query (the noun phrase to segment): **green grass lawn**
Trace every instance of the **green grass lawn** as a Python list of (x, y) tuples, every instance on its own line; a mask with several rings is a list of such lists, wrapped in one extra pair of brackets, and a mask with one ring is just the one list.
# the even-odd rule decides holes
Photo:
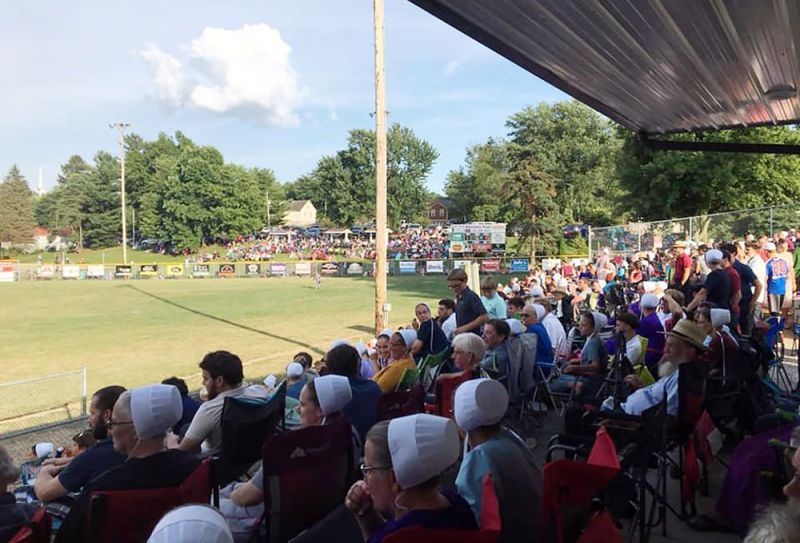
[[(374, 282), (367, 278), (323, 278), (322, 289), (316, 290), (309, 278), (273, 278), (265, 279), (207, 279), (112, 281), (43, 281), (0, 284), (4, 321), (0, 329), (0, 358), (3, 362), (3, 383), (87, 367), (89, 391), (114, 383), (129, 387), (159, 381), (174, 374), (185, 378), (191, 389), (200, 387), (199, 360), (209, 351), (224, 349), (237, 353), (245, 363), (245, 376), (255, 377), (282, 370), (295, 352), (305, 350), (318, 357), (334, 338), (368, 339), (373, 325)], [(444, 277), (389, 277), (390, 324), (395, 327), (411, 322), (415, 303), (427, 300), (433, 307), (437, 299), (449, 295)], [(7, 417), (10, 403), (49, 408), (62, 395), (74, 390), (79, 382), (76, 378), (0, 389), (0, 402)]]

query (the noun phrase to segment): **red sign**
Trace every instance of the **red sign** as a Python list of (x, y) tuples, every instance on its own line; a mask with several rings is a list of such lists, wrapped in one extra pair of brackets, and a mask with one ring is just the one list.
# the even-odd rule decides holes
[(486, 272), (498, 272), (499, 270), (500, 264), (499, 260), (483, 260), (480, 267), (481, 271)]

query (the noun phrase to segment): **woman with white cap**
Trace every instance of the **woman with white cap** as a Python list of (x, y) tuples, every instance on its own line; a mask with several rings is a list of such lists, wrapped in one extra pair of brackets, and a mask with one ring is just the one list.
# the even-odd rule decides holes
[(390, 339), (394, 332), (392, 329), (386, 328), (380, 332), (376, 338), (374, 351), (371, 355), (371, 359), (373, 367), (373, 372), (377, 373), (389, 364), (391, 357), (391, 350), (389, 346)]
[(92, 492), (103, 490), (125, 490), (174, 487), (180, 485), (196, 470), (201, 462), (197, 456), (189, 452), (165, 447), (165, 437), (168, 430), (181, 418), (182, 404), (179, 391), (175, 386), (158, 384), (139, 387), (122, 393), (114, 406), (111, 417), (107, 422), (115, 450), (127, 456), (126, 462), (100, 475), (87, 484), (66, 518), (57, 535), (56, 541), (85, 541), (90, 496)]
[(502, 428), (501, 422), (506, 412), (509, 400), (507, 391), (499, 382), (489, 379), (477, 379), (463, 383), (456, 391), (454, 399), (455, 421), (461, 429), (467, 432), (464, 444), (465, 452), (456, 481), (456, 487), (459, 493), (469, 504), (476, 519), (480, 518), (483, 481), (486, 474), (490, 474), (499, 503), (502, 529), (504, 534), (513, 535), (513, 541), (539, 541), (538, 515), (531, 513), (538, 511), (541, 492), (541, 475), (530, 452), (521, 441)]
[(309, 380), (305, 373), (302, 365), (298, 362), (291, 362), (286, 366), (287, 389), (286, 395), (291, 398), (298, 399), (303, 388)]
[(604, 314), (597, 312), (585, 312), (579, 321), (578, 332), (586, 340), (579, 356), (569, 360), (561, 375), (551, 383), (551, 388), (554, 392), (563, 393), (574, 390), (577, 396), (584, 394), (591, 395), (598, 390), (603, 381), (608, 360), (608, 356), (602, 341), (598, 335), (603, 329), (607, 323), (607, 318)]
[[(341, 417), (341, 412), (352, 399), (350, 384), (346, 377), (328, 374), (308, 382), (301, 391), (298, 409), (301, 423), (296, 430), (323, 425), (327, 422)], [(248, 482), (231, 484), (220, 491), (220, 509), (230, 525), (237, 539), (246, 537), (260, 520), (263, 514), (264, 486), (263, 465)], [(353, 435), (355, 458), (361, 458), (361, 441), (355, 429)]]
[(724, 309), (712, 308), (707, 305), (703, 304), (694, 313), (694, 321), (706, 336), (704, 343), (707, 349), (706, 355), (712, 369), (725, 370), (725, 360), (738, 356), (739, 344), (731, 334), (727, 327), (730, 322), (730, 312)]
[(406, 369), (415, 369), (416, 365), (411, 354), (411, 348), (417, 338), (417, 334), (415, 330), (411, 329), (403, 329), (393, 333), (389, 341), (389, 346), (391, 357), (388, 365), (382, 369), (373, 376), (373, 380), (378, 384), (382, 392), (386, 393), (394, 391), (398, 385), (403, 374)]
[(168, 512), (158, 523), (154, 529), (147, 543), (233, 543), (234, 539), (230, 529), (221, 513), (208, 505), (193, 504), (175, 508)]
[(364, 463), (361, 468), (365, 479), (357, 482), (349, 490), (344, 504), (356, 517), (365, 541), (372, 543), (379, 543), (388, 535), (407, 527), (419, 527), (431, 529), (477, 529), (477, 524), (471, 510), (465, 500), (454, 492), (440, 487), (440, 476), (457, 461), (460, 447), (457, 428), (451, 419), (424, 414), (403, 417), (377, 423), (367, 434)]

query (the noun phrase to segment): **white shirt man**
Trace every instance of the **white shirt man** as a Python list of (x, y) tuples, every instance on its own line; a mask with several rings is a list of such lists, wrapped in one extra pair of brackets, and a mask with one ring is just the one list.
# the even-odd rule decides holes
[(553, 348), (554, 354), (557, 354), (566, 342), (566, 333), (563, 326), (556, 316), (553, 313), (548, 311), (545, 316), (541, 321), (547, 333)]

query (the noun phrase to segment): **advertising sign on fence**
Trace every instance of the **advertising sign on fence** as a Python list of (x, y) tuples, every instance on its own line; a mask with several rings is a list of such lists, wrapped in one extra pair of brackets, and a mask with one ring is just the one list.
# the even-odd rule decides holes
[(509, 267), (509, 272), (529, 272), (529, 259), (525, 258), (515, 258), (510, 260)]
[(287, 267), (286, 263), (280, 262), (272, 262), (269, 266), (269, 272), (270, 276), (287, 276)]
[(557, 267), (560, 263), (560, 259), (550, 259), (546, 258), (542, 260), (542, 269), (546, 272), (551, 270)]
[(506, 234), (506, 223), (476, 222), (472, 223), (452, 225), (450, 237), (450, 253), (486, 253), (490, 252), (501, 253), (505, 252)]
[(13, 282), (15, 278), (14, 264), (8, 263), (0, 263), (0, 282)]
[(355, 262), (353, 262), (348, 265), (346, 273), (349, 275), (362, 275), (364, 270), (362, 264)]
[(62, 278), (68, 278), (75, 279), (79, 278), (80, 274), (80, 266), (76, 265), (64, 265), (62, 269)]
[(441, 260), (430, 260), (426, 262), (426, 273), (444, 273), (444, 262)]
[(115, 268), (115, 277), (132, 277), (132, 265), (116, 265)]
[(104, 265), (88, 265), (87, 268), (87, 277), (94, 278), (104, 278), (105, 274)]
[(193, 270), (192, 275), (195, 277), (209, 277), (211, 274), (210, 264), (193, 264)]
[(499, 260), (482, 260), (480, 266), (480, 270), (483, 272), (498, 272), (499, 270), (500, 264)]
[(167, 266), (166, 271), (167, 276), (175, 277), (183, 275), (184, 270), (183, 265), (179, 264), (172, 264)]
[(399, 261), (399, 273), (404, 274), (412, 274), (416, 273), (416, 261)]
[(298, 276), (311, 276), (311, 262), (299, 262), (295, 264), (295, 274)]
[(218, 275), (222, 277), (228, 277), (235, 276), (235, 265), (227, 263), (220, 265), (218, 271)]
[(248, 276), (260, 276), (261, 272), (261, 265), (256, 263), (247, 263), (245, 266), (245, 274)]
[(37, 277), (42, 278), (52, 278), (55, 273), (55, 267), (51, 265), (43, 265), (38, 267), (37, 272)]
[(154, 264), (146, 264), (140, 266), (139, 275), (148, 277), (152, 276), (156, 276), (158, 273), (158, 265)]
[(321, 275), (337, 275), (339, 272), (339, 267), (337, 263), (331, 262), (327, 262), (321, 265)]
[(453, 269), (465, 269), (469, 266), (469, 261), (465, 260), (456, 260), (454, 261), (453, 262)]

